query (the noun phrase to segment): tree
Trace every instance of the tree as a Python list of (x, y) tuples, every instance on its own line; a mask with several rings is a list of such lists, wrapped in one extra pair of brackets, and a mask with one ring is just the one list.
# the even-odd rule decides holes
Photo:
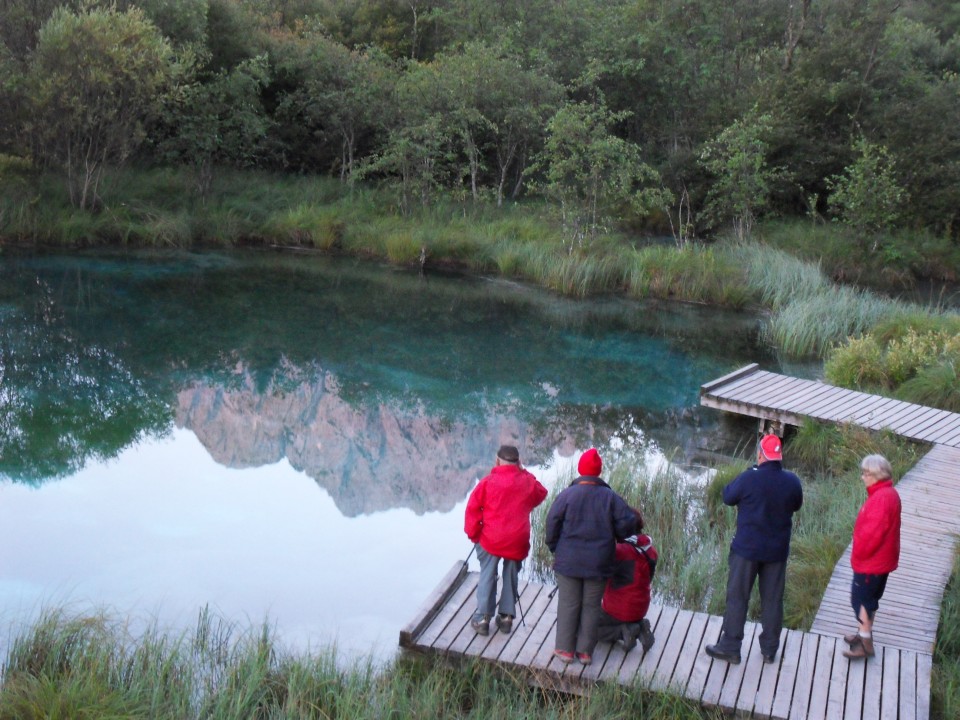
[(266, 56), (260, 56), (241, 63), (233, 69), (219, 71), (209, 78), (184, 84), (171, 94), (164, 111), (162, 136), (157, 143), (161, 154), (169, 160), (194, 166), (197, 174), (197, 189), (202, 198), (207, 195), (212, 185), (214, 166), (219, 165), (249, 167), (255, 164), (268, 131), (269, 121), (262, 108), (259, 94), (269, 77)]
[[(857, 159), (839, 175), (830, 177), (827, 182), (830, 192), (828, 202), (841, 221), (855, 229), (860, 235), (869, 234), (873, 235), (894, 225), (898, 217), (906, 194), (896, 179), (895, 162), (886, 147), (871, 143), (861, 135), (854, 143), (854, 150), (858, 155)], [(873, 250), (877, 250), (877, 241), (873, 242)]]
[(172, 55), (168, 44), (138, 8), (126, 12), (90, 7), (77, 13), (64, 8), (58, 8), (40, 30), (37, 47), (30, 63), (27, 78), (29, 110), (24, 122), (34, 161), (41, 167), (54, 166), (65, 170), (71, 199), (75, 206), (86, 210), (98, 202), (98, 188), (107, 163), (122, 163), (144, 140), (146, 123), (159, 112), (161, 100), (172, 78)]
[(548, 123), (545, 147), (540, 157), (539, 164), (545, 176), (543, 187), (545, 194), (559, 204), (563, 224), (570, 240), (569, 251), (605, 229), (605, 223), (615, 216), (625, 203), (641, 214), (655, 207), (662, 207), (667, 200), (665, 192), (659, 185), (659, 177), (653, 169), (641, 160), (639, 147), (612, 134), (609, 127), (622, 117), (610, 112), (601, 99), (595, 102), (570, 103), (562, 107)]
[(737, 238), (744, 239), (750, 235), (754, 221), (767, 204), (772, 182), (782, 174), (781, 170), (769, 166), (767, 160), (768, 145), (765, 138), (772, 128), (772, 117), (768, 114), (761, 114), (755, 109), (726, 128), (713, 140), (705, 145), (700, 154), (700, 162), (714, 177), (714, 182), (707, 194), (705, 209), (708, 217), (717, 222), (731, 220)]

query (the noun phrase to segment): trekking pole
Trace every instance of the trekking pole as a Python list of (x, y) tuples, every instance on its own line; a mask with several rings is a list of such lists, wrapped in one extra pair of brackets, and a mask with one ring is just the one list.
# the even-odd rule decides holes
[(557, 592), (559, 586), (555, 585), (548, 595), (548, 600), (552, 600), (552, 599)]
[(463, 560), (465, 567), (468, 563), (470, 558), (476, 550), (477, 545), (473, 543), (470, 551), (464, 561)]
[(525, 626), (525, 622), (524, 615), (522, 607), (520, 603), (519, 591), (515, 589), (515, 601), (517, 608), (519, 611), (521, 621), (521, 625)]

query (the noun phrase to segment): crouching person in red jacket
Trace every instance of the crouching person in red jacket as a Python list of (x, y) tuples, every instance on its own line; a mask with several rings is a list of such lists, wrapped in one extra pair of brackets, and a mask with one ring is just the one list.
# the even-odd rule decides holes
[(602, 612), (599, 628), (599, 641), (612, 643), (620, 641), (626, 653), (636, 647), (638, 637), (645, 653), (654, 644), (654, 636), (649, 622), (645, 617), (649, 608), (651, 597), (651, 582), (655, 572), (658, 555), (650, 537), (639, 532), (644, 527), (640, 512), (634, 509), (638, 522), (638, 534), (617, 543), (616, 548), (614, 574), (607, 582), (602, 601)]
[(854, 525), (851, 558), (853, 577), (851, 589), (851, 604), (859, 625), (858, 632), (843, 637), (851, 647), (842, 654), (851, 659), (865, 658), (875, 655), (872, 634), (874, 617), (885, 589), (888, 575), (898, 567), (900, 549), (901, 501), (892, 481), (892, 467), (882, 455), (868, 455), (861, 461), (861, 476), (868, 497), (860, 509)]
[(518, 592), (518, 577), (522, 562), (528, 555), (530, 548), (530, 514), (547, 496), (547, 489), (520, 464), (519, 451), (515, 446), (503, 445), (498, 450), (494, 466), (489, 474), (481, 480), (471, 493), (466, 507), (464, 529), (469, 539), (475, 543), (480, 566), (480, 575), (477, 590), (477, 609), (471, 621), (471, 627), (480, 635), (489, 635), (489, 624), (496, 604), (498, 565), (503, 560), (503, 581), (495, 624), (504, 633), (511, 632)]

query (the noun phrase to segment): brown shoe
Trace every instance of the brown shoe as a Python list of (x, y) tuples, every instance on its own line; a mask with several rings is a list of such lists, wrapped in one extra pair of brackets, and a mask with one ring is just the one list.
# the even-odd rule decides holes
[(843, 652), (844, 656), (851, 659), (860, 659), (874, 656), (875, 652), (873, 647), (872, 638), (866, 638), (858, 636), (856, 642), (851, 644), (850, 649)]
[(843, 639), (845, 643), (852, 646), (858, 642), (860, 637), (858, 633), (851, 633), (853, 634), (844, 635)]

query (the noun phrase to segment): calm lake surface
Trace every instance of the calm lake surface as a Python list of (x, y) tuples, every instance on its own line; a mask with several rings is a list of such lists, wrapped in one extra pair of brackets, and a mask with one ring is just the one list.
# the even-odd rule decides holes
[(519, 445), (523, 460), (547, 485), (568, 480), (581, 450), (596, 445), (609, 463), (624, 452), (638, 452), (654, 463), (667, 456), (696, 476), (699, 459), (718, 442), (720, 417), (698, 405), (699, 385), (754, 360), (775, 371), (780, 365), (758, 345), (759, 316), (684, 305), (605, 298), (578, 302), (500, 279), (427, 275), (356, 260), (250, 251), (243, 253), (0, 254), (0, 629), (6, 637), (45, 608), (97, 609), (174, 629), (192, 629), (202, 608), (243, 629), (269, 621), (285, 644), (299, 651), (335, 642), (344, 654), (392, 655), (398, 634), (450, 567), (472, 549), (462, 530), (463, 509), (471, 488), (490, 468), (498, 444)]

